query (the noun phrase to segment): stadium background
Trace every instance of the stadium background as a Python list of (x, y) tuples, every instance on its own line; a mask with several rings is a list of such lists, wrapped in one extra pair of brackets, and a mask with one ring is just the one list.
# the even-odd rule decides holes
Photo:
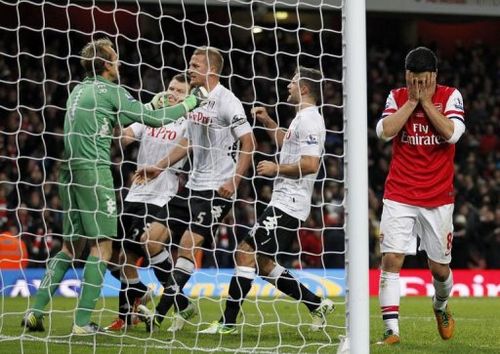
[[(342, 21), (340, 11), (322, 11), (323, 31), (318, 9), (300, 9), (300, 25), (294, 12), (276, 24), (272, 13), (255, 7), (256, 21), (264, 29), (260, 34), (241, 27), (251, 21), (249, 7), (210, 7), (209, 17), (204, 6), (141, 5), (125, 4), (116, 9), (114, 5), (105, 2), (92, 11), (73, 5), (68, 11), (60, 6), (25, 3), (15, 6), (1, 2), (0, 7), (1, 34), (0, 49), (0, 145), (2, 161), (0, 171), (0, 231), (20, 237), (28, 253), (28, 267), (44, 267), (46, 259), (60, 248), (61, 216), (56, 182), (62, 149), (62, 130), (65, 102), (70, 89), (84, 77), (76, 55), (91, 34), (106, 35), (117, 40), (121, 62), (121, 82), (139, 99), (146, 101), (173, 75), (183, 70), (194, 47), (208, 43), (223, 50), (226, 61), (223, 81), (243, 102), (248, 113), (254, 103), (268, 104), (279, 118), (280, 125), (286, 126), (293, 113), (283, 102), (286, 97), (286, 80), (297, 65), (321, 66), (327, 78), (324, 93), (324, 114), (329, 131), (322, 175), (331, 179), (324, 185), (318, 183), (314, 197), (315, 209), (301, 231), (295, 254), (283, 260), (287, 266), (298, 268), (340, 268), (344, 267), (343, 209), (343, 162), (342, 106), (342, 38), (339, 33)], [(499, 136), (500, 102), (500, 16), (476, 16), (378, 12), (368, 12), (367, 20), (368, 98), (370, 205), (370, 267), (377, 268), (379, 261), (377, 238), (384, 182), (390, 157), (390, 145), (378, 142), (374, 129), (390, 89), (404, 84), (403, 57), (409, 49), (421, 43), (435, 49), (440, 59), (439, 82), (458, 87), (464, 97), (467, 131), (457, 146), (455, 228), (452, 268), (500, 269), (500, 213), (499, 202), (500, 162)], [(205, 252), (202, 267), (232, 268), (232, 252), (237, 241), (253, 223), (256, 209), (260, 210), (270, 198), (271, 185), (263, 179), (255, 178), (242, 184), (234, 210), (235, 220), (226, 219), (213, 252)], [(135, 160), (137, 146), (122, 153), (116, 143), (113, 154), (115, 185), (120, 196), (124, 196), (135, 166), (126, 160)], [(256, 162), (275, 151), (264, 131), (257, 124), (256, 133), (259, 144), (255, 158)], [(424, 257), (408, 257), (406, 268), (426, 267)], [(299, 242), (307, 254), (298, 255)], [(154, 17), (169, 14), (159, 23)]]

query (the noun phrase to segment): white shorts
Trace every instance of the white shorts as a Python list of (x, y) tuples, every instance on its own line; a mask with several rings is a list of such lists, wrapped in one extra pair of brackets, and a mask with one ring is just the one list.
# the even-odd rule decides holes
[(425, 250), (428, 258), (437, 263), (448, 264), (451, 262), (451, 254), (453, 235), (453, 216), (454, 204), (449, 204), (434, 208), (427, 208), (414, 206), (384, 199), (384, 203), (380, 227), (380, 249), (382, 253), (393, 252), (391, 253), (416, 254), (417, 236), (420, 238), (420, 245), (419, 250)]

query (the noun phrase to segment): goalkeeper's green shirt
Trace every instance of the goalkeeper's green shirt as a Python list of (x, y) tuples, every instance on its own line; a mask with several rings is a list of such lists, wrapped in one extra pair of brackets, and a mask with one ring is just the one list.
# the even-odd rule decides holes
[(62, 168), (74, 170), (91, 169), (109, 167), (111, 163), (110, 158), (110, 153), (114, 127), (118, 125), (127, 125), (133, 122), (139, 122), (149, 126), (156, 127), (164, 125), (174, 121), (186, 113), (186, 108), (181, 104), (157, 110), (150, 110), (143, 104), (133, 98), (127, 90), (101, 76), (87, 78), (73, 89), (67, 101), (64, 128), (64, 162)]

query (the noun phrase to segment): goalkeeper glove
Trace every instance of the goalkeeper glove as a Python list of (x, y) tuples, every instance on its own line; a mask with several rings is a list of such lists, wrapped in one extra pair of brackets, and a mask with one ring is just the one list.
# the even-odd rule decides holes
[(162, 91), (164, 92), (157, 93), (150, 102), (145, 105), (146, 109), (150, 110), (154, 110), (162, 108), (168, 106), (168, 101), (165, 100), (165, 96), (167, 95), (167, 91)]
[(186, 109), (186, 111), (190, 111), (207, 103), (207, 99), (209, 94), (207, 90), (204, 87), (200, 86), (193, 89), (190, 94), (183, 102), (183, 104)]

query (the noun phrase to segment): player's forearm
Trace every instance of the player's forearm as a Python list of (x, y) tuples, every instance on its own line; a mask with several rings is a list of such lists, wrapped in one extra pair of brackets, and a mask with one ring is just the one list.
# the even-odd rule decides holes
[(277, 167), (279, 175), (291, 178), (300, 178), (305, 175), (311, 174), (317, 172), (319, 167), (319, 158), (311, 156), (302, 156), (298, 162), (294, 164), (279, 164)]
[(434, 128), (436, 129), (437, 133), (441, 136), (446, 140), (450, 139), (453, 134), (455, 128), (453, 122), (439, 112), (432, 102), (423, 102), (422, 107)]
[(187, 155), (189, 150), (188, 146), (188, 142), (187, 139), (183, 139), (170, 153), (156, 164), (156, 166), (160, 169), (166, 169), (172, 166), (183, 158)]
[(269, 118), (269, 119), (264, 120), (262, 123), (266, 129), (266, 133), (268, 134), (270, 138), (274, 140), (276, 145), (279, 147), (281, 147), (286, 133), (283, 129), (279, 127), (277, 123), (273, 120)]
[(136, 141), (135, 136), (132, 130), (132, 128), (128, 127), (124, 129), (121, 129), (120, 134), (121, 138), (120, 139), (120, 143), (122, 147), (126, 147), (132, 143)]
[(234, 179), (237, 185), (241, 180), (244, 175), (245, 176), (253, 160), (253, 153), (255, 149), (255, 142), (253, 134), (247, 134), (240, 138), (241, 145), (240, 149), (237, 166), (236, 167)]
[(388, 138), (396, 136), (404, 126), (416, 107), (418, 103), (411, 101), (407, 101), (403, 106), (394, 113), (390, 115), (385, 117), (383, 121), (383, 137)]

